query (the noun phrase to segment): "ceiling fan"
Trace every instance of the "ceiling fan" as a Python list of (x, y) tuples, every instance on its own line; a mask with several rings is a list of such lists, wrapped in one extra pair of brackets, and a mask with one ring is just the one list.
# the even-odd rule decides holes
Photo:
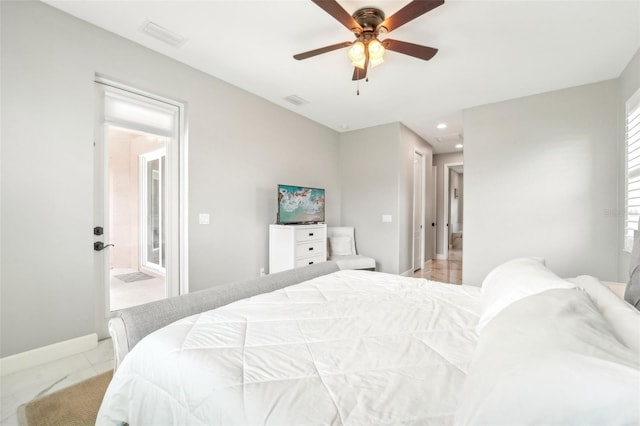
[(311, 0), (348, 29), (355, 34), (356, 40), (352, 42), (347, 41), (300, 53), (293, 56), (296, 60), (301, 60), (342, 48), (350, 46), (348, 54), (355, 68), (352, 80), (359, 80), (366, 77), (369, 64), (373, 67), (383, 62), (383, 56), (386, 49), (425, 60), (429, 60), (437, 53), (438, 49), (402, 41), (390, 39), (378, 40), (379, 35), (388, 33), (418, 17), (443, 4), (445, 0), (413, 0), (390, 17), (385, 19), (385, 15), (382, 10), (371, 7), (365, 7), (357, 10), (351, 15), (334, 0)]

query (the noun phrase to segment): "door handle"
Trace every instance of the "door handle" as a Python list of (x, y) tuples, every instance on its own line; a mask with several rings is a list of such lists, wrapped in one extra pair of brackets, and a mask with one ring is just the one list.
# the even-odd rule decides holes
[(95, 251), (101, 251), (110, 246), (115, 247), (115, 245), (113, 244), (109, 244), (105, 245), (102, 241), (96, 241), (93, 246)]

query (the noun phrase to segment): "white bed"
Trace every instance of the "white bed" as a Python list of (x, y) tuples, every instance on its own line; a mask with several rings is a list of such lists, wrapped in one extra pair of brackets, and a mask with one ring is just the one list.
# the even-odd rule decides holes
[[(640, 420), (640, 349), (632, 336), (640, 329), (640, 316), (622, 301), (607, 298), (612, 294), (597, 281), (587, 278), (590, 297), (576, 290), (574, 284), (561, 280), (533, 288), (527, 280), (520, 288), (528, 288), (507, 300), (496, 284), (493, 301), (486, 282), (484, 295), (479, 287), (449, 285), (370, 271), (340, 271), (269, 293), (263, 294), (178, 321), (145, 337), (125, 358), (108, 389), (97, 419), (97, 425), (118, 425), (126, 422), (132, 425), (302, 425), (425, 425), (488, 424), (496, 421), (495, 402), (486, 386), (501, 368), (491, 364), (493, 347), (499, 348), (499, 355), (510, 351), (509, 341), (497, 344), (491, 339), (511, 333), (509, 315), (515, 315), (523, 325), (521, 303), (537, 306), (555, 296), (562, 306), (569, 298), (573, 304), (558, 310), (561, 314), (570, 310), (571, 325), (582, 324), (574, 307), (601, 304), (600, 310), (586, 307), (588, 327), (570, 330), (571, 335), (586, 336), (587, 343), (578, 338), (577, 353), (592, 345), (607, 345), (605, 368), (587, 376), (600, 386), (596, 394), (603, 404), (592, 404), (587, 412), (568, 411), (565, 418), (554, 416), (554, 421), (591, 418), (595, 409), (599, 414), (590, 423), (607, 419), (609, 424), (637, 424)], [(523, 384), (528, 398), (545, 389), (537, 381), (534, 389), (522, 380), (512, 383), (508, 374), (493, 384), (495, 398), (516, 392)], [(517, 406), (500, 408), (510, 415), (502, 418), (507, 425), (523, 411)], [(520, 349), (512, 351), (520, 356), (529, 339), (517, 339), (518, 333), (509, 338)], [(548, 423), (527, 413), (519, 424)], [(603, 357), (597, 351), (587, 354), (587, 359)], [(498, 284), (506, 280), (504, 274), (493, 279)], [(615, 398), (607, 397), (607, 389), (614, 389)], [(585, 391), (572, 389), (579, 398)], [(554, 340), (565, 341), (562, 332)], [(477, 329), (481, 316), (480, 343)], [(561, 353), (574, 353), (566, 348), (560, 348)], [(523, 366), (515, 362), (512, 372)], [(555, 324), (552, 313), (546, 319)], [(535, 329), (535, 320), (526, 326)]]

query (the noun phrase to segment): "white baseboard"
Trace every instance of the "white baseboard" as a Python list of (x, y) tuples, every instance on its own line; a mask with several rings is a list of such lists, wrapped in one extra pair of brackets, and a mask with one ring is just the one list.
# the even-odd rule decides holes
[(9, 356), (0, 359), (0, 376), (4, 376), (19, 371), (30, 368), (69, 356), (87, 351), (96, 347), (98, 342), (97, 335), (95, 333), (57, 343)]
[(400, 274), (401, 275), (407, 277), (411, 277), (413, 276), (413, 272), (412, 269), (410, 269)]
[(446, 256), (443, 254), (436, 254), (436, 260), (447, 260), (447, 256)]

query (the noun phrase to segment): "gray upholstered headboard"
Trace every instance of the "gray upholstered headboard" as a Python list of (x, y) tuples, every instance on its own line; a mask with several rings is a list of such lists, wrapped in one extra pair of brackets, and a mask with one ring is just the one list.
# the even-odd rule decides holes
[(316, 277), (338, 271), (337, 263), (329, 261), (315, 264), (273, 274), (245, 281), (240, 281), (214, 286), (208, 289), (141, 305), (114, 312), (114, 316), (109, 321), (109, 332), (112, 338), (114, 349), (115, 368), (117, 368), (124, 357), (139, 341), (147, 335), (179, 319), (223, 306), (238, 300), (269, 292), (306, 281)]

